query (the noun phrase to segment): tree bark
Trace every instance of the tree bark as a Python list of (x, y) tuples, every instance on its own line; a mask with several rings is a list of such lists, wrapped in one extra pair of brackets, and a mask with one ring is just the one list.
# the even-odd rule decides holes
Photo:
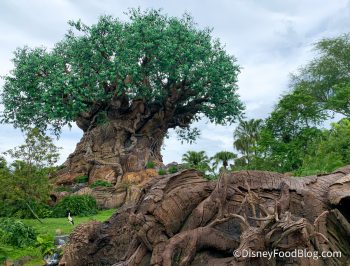
[[(223, 171), (217, 182), (207, 181), (196, 170), (188, 170), (170, 175), (156, 177), (145, 184), (139, 199), (133, 205), (123, 206), (105, 223), (94, 222), (78, 226), (70, 236), (70, 241), (61, 260), (60, 265), (112, 265), (116, 266), (131, 265), (277, 265), (348, 265), (350, 256), (350, 225), (349, 220), (350, 177), (350, 167), (345, 167), (327, 175), (300, 178), (286, 177), (281, 174), (258, 171), (229, 172)], [(271, 259), (233, 256), (233, 251), (270, 251), (274, 249), (283, 251), (306, 250), (310, 252), (335, 251), (342, 252), (341, 257), (335, 255), (327, 258), (299, 257), (295, 258), (278, 256)]]
[(109, 178), (112, 183), (116, 183), (125, 172), (138, 171), (144, 169), (146, 164), (151, 161), (157, 164), (162, 164), (162, 157), (160, 153), (162, 143), (166, 133), (166, 128), (159, 115), (155, 115), (150, 119), (143, 121), (133, 116), (129, 115), (122, 118), (124, 119), (111, 119), (101, 124), (95, 124), (90, 128), (85, 128), (84, 135), (77, 145), (75, 150), (68, 158), (66, 162), (66, 167), (60, 174), (69, 174), (73, 176), (82, 175), (94, 176), (102, 174), (109, 170), (113, 172), (112, 177)]

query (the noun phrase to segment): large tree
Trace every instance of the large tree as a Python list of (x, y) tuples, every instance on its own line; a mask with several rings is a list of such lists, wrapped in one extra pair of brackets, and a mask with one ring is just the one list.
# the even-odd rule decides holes
[(56, 44), (53, 49), (23, 47), (16, 50), (14, 60), (14, 69), (5, 79), (2, 97), (5, 108), (3, 112), (3, 121), (23, 129), (35, 126), (42, 131), (51, 129), (58, 135), (63, 127), (74, 122), (83, 130), (84, 134), (74, 153), (67, 160), (68, 170), (75, 173), (93, 174), (106, 167), (114, 169), (118, 176), (127, 171), (134, 171), (143, 168), (147, 161), (161, 162), (160, 148), (168, 129), (175, 128), (180, 131), (181, 136), (185, 136), (184, 131), (188, 132), (191, 139), (190, 124), (204, 115), (212, 122), (220, 124), (234, 122), (244, 108), (236, 93), (239, 68), (234, 57), (228, 54), (218, 40), (212, 38), (211, 30), (198, 28), (189, 15), (185, 15), (181, 18), (170, 17), (157, 10), (131, 10), (129, 20), (123, 21), (107, 16), (101, 17), (96, 25), (88, 26), (79, 21), (70, 23), (71, 27), (64, 39)]

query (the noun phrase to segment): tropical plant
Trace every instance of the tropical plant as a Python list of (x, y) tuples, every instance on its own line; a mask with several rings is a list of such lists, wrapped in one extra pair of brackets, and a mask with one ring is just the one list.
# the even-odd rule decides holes
[(233, 134), (234, 138), (233, 146), (241, 153), (248, 166), (250, 164), (253, 156), (257, 156), (257, 141), (259, 140), (260, 132), (262, 128), (263, 124), (263, 119), (251, 119), (246, 121), (241, 119), (238, 125)]
[(206, 151), (198, 151), (200, 152), (192, 151), (187, 151), (182, 157), (182, 162), (184, 163), (189, 167), (197, 169), (197, 170), (205, 172), (206, 171), (210, 169), (209, 162), (210, 164), (210, 161), (208, 157), (205, 152)]
[(227, 151), (222, 151), (217, 153), (210, 159), (214, 162), (212, 167), (217, 168), (221, 163), (225, 170), (226, 169), (228, 168), (229, 162), (237, 158), (237, 156), (235, 153)]

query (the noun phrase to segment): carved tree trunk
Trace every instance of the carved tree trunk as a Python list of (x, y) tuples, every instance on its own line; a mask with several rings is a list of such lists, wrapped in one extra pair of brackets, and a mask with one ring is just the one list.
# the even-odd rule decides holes
[(88, 175), (92, 180), (99, 179), (106, 179), (113, 183), (117, 182), (125, 172), (138, 171), (145, 168), (147, 162), (152, 161), (158, 164), (162, 164), (162, 158), (160, 152), (161, 147), (167, 128), (166, 124), (161, 113), (143, 115), (147, 118), (142, 118), (143, 113), (135, 108), (135, 112), (123, 115), (122, 119), (110, 117), (102, 123), (91, 120), (95, 118), (85, 121), (81, 119), (77, 121), (78, 126), (84, 131), (84, 135), (77, 145), (75, 150), (68, 158), (66, 162), (66, 168), (59, 174), (62, 176), (67, 175), (71, 177), (67, 180), (72, 180), (75, 176), (82, 175)]
[[(187, 170), (180, 173), (155, 178), (143, 187), (143, 192), (135, 204), (124, 206), (105, 223), (94, 222), (78, 226), (71, 235), (60, 265), (112, 265), (116, 266), (131, 265), (246, 265), (349, 265), (350, 249), (349, 199), (350, 195), (350, 167), (346, 167), (328, 175), (300, 178), (286, 177), (280, 174), (260, 171), (249, 171), (229, 173), (224, 172), (216, 183), (207, 181), (195, 170)], [(252, 258), (240, 256), (234, 257), (233, 251), (270, 251), (274, 249), (288, 251), (298, 249), (312, 252), (333, 251), (341, 251), (341, 257), (320, 258), (316, 260), (312, 257), (273, 257), (271, 261), (266, 258)]]

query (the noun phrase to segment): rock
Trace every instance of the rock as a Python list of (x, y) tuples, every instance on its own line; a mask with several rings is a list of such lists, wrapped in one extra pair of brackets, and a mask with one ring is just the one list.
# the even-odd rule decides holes
[(91, 195), (92, 193), (92, 189), (88, 187), (83, 187), (85, 188), (82, 188), (74, 193), (74, 195)]
[(94, 166), (92, 170), (89, 175), (89, 184), (93, 184), (95, 181), (99, 180), (103, 180), (109, 182), (113, 184), (116, 184), (117, 181), (116, 174), (115, 170), (110, 166)]
[(69, 239), (69, 235), (58, 235), (60, 236), (56, 236), (55, 235), (54, 244), (59, 247), (67, 243)]
[[(278, 173), (259, 171), (223, 172), (217, 181), (209, 181), (204, 179), (201, 173), (191, 170), (183, 171), (175, 174), (155, 177), (142, 187), (142, 196), (134, 206), (120, 208), (106, 223), (97, 223), (77, 228), (73, 232), (60, 263), (64, 265), (84, 266), (89, 265), (172, 265), (176, 264), (197, 266), (202, 265), (266, 265), (348, 265), (350, 254), (350, 224), (347, 218), (350, 202), (342, 197), (347, 190), (338, 190), (349, 182), (350, 166), (348, 170), (338, 171), (329, 175), (311, 176), (300, 178), (286, 177)], [(317, 260), (312, 257), (297, 257), (285, 256), (271, 259), (251, 257), (234, 257), (234, 250), (280, 250), (292, 252), (297, 249), (306, 250), (312, 254), (316, 251), (341, 251), (341, 255)], [(335, 193), (330, 200), (344, 204), (344, 211), (328, 201), (328, 193), (333, 188)], [(129, 184), (127, 202), (131, 195), (138, 195), (135, 184)], [(248, 219), (253, 214), (256, 219)], [(272, 213), (268, 212), (272, 206)]]
[(143, 170), (135, 172), (128, 172), (124, 174), (122, 178), (122, 182), (128, 184), (140, 184), (144, 182), (154, 178), (156, 176), (158, 176), (158, 174), (155, 169), (146, 169), (144, 170)]
[(50, 197), (54, 203), (56, 203), (60, 201), (63, 197), (70, 195), (70, 192), (64, 191), (60, 192), (52, 192), (50, 195)]
[(29, 256), (25, 256), (21, 258), (20, 259), (15, 261), (13, 264), (13, 266), (21, 266), (27, 264), (25, 263), (31, 260), (31, 257)]
[(57, 252), (54, 253), (50, 255), (46, 255), (44, 258), (45, 262), (46, 262), (45, 266), (57, 266), (59, 262), (60, 256), (61, 255)]
[(140, 198), (142, 191), (141, 187), (140, 187), (136, 185), (131, 185), (128, 190), (125, 200), (124, 204), (130, 205), (136, 203)]
[(13, 261), (9, 259), (8, 259), (6, 260), (5, 260), (3, 265), (6, 266), (13, 266), (14, 265), (14, 261)]
[(92, 189), (91, 195), (95, 198), (99, 208), (106, 209), (112, 208), (116, 208), (117, 206), (117, 199), (116, 188), (114, 187), (97, 187)]
[(127, 195), (127, 191), (128, 189), (127, 185), (123, 183), (120, 183), (116, 185), (116, 206), (117, 208), (123, 205), (125, 201)]
[(60, 185), (69, 185), (75, 183), (75, 178), (79, 176), (84, 175), (84, 173), (70, 173), (68, 172), (58, 176), (55, 181), (55, 185), (59, 186)]
[(176, 168), (179, 164), (176, 162), (172, 162), (166, 165), (165, 166), (164, 168), (168, 169), (169, 168), (175, 166)]
[(82, 189), (83, 188), (87, 187), (87, 183), (75, 183), (71, 185), (70, 188), (73, 193), (78, 191)]

